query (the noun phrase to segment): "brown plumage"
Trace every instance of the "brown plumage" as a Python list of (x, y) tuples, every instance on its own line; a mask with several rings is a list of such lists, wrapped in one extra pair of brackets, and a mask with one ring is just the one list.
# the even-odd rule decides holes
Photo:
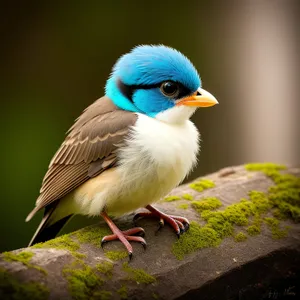
[[(40, 194), (36, 202), (36, 206), (25, 220), (28, 221), (33, 217), (36, 212), (43, 208), (47, 207), (56, 201), (60, 199), (89, 179), (98, 175), (105, 170), (115, 165), (117, 161), (117, 157), (115, 152), (118, 146), (122, 144), (128, 133), (131, 126), (134, 125), (138, 116), (134, 113), (118, 109), (108, 97), (104, 96), (96, 101), (85, 110), (70, 129), (65, 140), (54, 156), (44, 177), (40, 191)], [(48, 209), (47, 213), (53, 210)]]

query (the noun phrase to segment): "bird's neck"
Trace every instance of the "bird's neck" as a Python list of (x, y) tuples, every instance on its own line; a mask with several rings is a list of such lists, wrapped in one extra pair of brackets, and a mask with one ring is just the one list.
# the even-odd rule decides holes
[(190, 118), (196, 110), (196, 107), (184, 106), (175, 106), (171, 108), (160, 113), (155, 116), (156, 119), (165, 123), (173, 124), (175, 125), (179, 125), (184, 123), (190, 119)]

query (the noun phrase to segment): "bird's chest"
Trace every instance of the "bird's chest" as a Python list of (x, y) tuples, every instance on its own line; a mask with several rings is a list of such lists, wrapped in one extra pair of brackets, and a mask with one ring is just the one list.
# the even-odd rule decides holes
[(164, 196), (168, 193), (184, 179), (196, 162), (196, 157), (198, 150), (198, 132), (192, 122), (187, 121), (179, 125), (167, 124), (142, 115), (139, 117), (126, 146), (120, 149), (119, 155), (120, 165), (118, 169), (120, 181), (120, 189), (118, 190), (116, 200), (111, 202), (108, 208), (112, 213), (116, 212), (121, 213), (139, 208), (157, 200)]

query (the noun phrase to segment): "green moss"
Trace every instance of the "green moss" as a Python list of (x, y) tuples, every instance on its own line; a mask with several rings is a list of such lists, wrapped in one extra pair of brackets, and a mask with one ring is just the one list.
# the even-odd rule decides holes
[(247, 236), (242, 232), (240, 232), (234, 236), (234, 240), (237, 242), (242, 242), (246, 240), (247, 238)]
[(207, 197), (205, 198), (201, 199), (203, 200), (192, 201), (192, 207), (197, 211), (200, 213), (205, 210), (213, 210), (218, 208), (222, 206), (222, 204), (220, 200), (218, 198), (214, 197)]
[(195, 199), (194, 198), (191, 194), (183, 194), (182, 197), (183, 199), (191, 201)]
[(107, 227), (93, 226), (89, 226), (74, 233), (79, 242), (83, 243), (87, 243), (91, 244), (100, 248), (102, 238), (107, 235), (111, 234), (111, 233)]
[(190, 187), (198, 192), (202, 192), (203, 190), (215, 187), (215, 183), (211, 180), (207, 179), (201, 179), (201, 180), (194, 182), (189, 185)]
[(284, 228), (286, 229), (282, 229), (276, 228), (277, 229), (272, 229), (272, 237), (275, 239), (280, 239), (286, 237), (288, 234), (288, 227)]
[(202, 248), (213, 247), (219, 245), (221, 241), (217, 232), (213, 229), (206, 226), (200, 226), (197, 222), (192, 221), (190, 225), (190, 229), (183, 235), (173, 244), (172, 251), (176, 258), (180, 260), (183, 259), (185, 254), (191, 253), (197, 250)]
[(80, 249), (80, 245), (71, 238), (71, 235), (67, 234), (58, 237), (54, 239), (41, 243), (36, 244), (31, 248), (52, 248), (64, 250), (68, 250), (74, 257), (81, 259), (86, 257), (87, 256), (76, 251)]
[(15, 254), (17, 253), (9, 252), (4, 252), (3, 255), (4, 260), (11, 262), (20, 262), (27, 266), (29, 263), (34, 254), (33, 252), (26, 251), (22, 251), (22, 252)]
[(180, 200), (182, 199), (178, 196), (168, 196), (164, 198), (164, 201), (167, 202), (171, 202)]
[(269, 198), (272, 204), (277, 210), (277, 214), (283, 218), (287, 218), (291, 219), (296, 222), (300, 222), (300, 178), (289, 174), (281, 174), (272, 174), (271, 177), (276, 184), (277, 185), (269, 187)]
[(124, 284), (120, 289), (117, 290), (118, 295), (119, 293), (120, 299), (128, 299), (128, 295), (127, 288)]
[(112, 292), (103, 290), (99, 291), (94, 292), (93, 297), (90, 299), (95, 300), (107, 300), (111, 299), (112, 295)]
[(270, 229), (272, 233), (272, 238), (277, 239), (279, 239), (287, 236), (288, 232), (288, 228), (282, 229), (280, 227), (280, 221), (274, 218), (269, 217), (265, 217), (267, 218), (264, 218), (265, 223), (267, 224)]
[(41, 272), (46, 275), (47, 275), (47, 271), (41, 267), (36, 265), (31, 264), (30, 262), (34, 254), (35, 253), (27, 251), (23, 251), (18, 253), (8, 252), (4, 252), (3, 255), (3, 259), (10, 262), (19, 262), (29, 268), (33, 268)]
[(142, 269), (135, 269), (129, 266), (127, 262), (124, 262), (123, 265), (123, 270), (129, 274), (129, 275), (128, 279), (131, 280), (136, 281), (134, 282), (141, 283), (150, 284), (156, 282), (156, 278), (151, 275), (147, 273)]
[(261, 230), (259, 226), (255, 225), (252, 225), (246, 228), (247, 233), (251, 236), (253, 236), (257, 235), (261, 233)]
[[(182, 259), (185, 254), (195, 251), (197, 249), (219, 244), (223, 238), (231, 236), (234, 234), (234, 226), (248, 226), (250, 221), (252, 222), (247, 231), (250, 235), (253, 235), (260, 232), (261, 220), (261, 216), (265, 213), (270, 210), (272, 206), (270, 201), (266, 194), (258, 191), (249, 191), (249, 200), (242, 198), (240, 202), (227, 206), (223, 211), (212, 211), (212, 209), (220, 208), (221, 202), (216, 198), (207, 198), (200, 201), (192, 201), (192, 206), (206, 222), (205, 226), (195, 225), (191, 226), (191, 230), (181, 237), (181, 239), (174, 244), (173, 252), (177, 258)], [(246, 236), (243, 232), (243, 238), (242, 234), (238, 234), (234, 239), (242, 239)]]
[[(241, 226), (245, 226), (249, 224), (250, 217), (253, 219), (253, 224), (260, 232), (260, 226), (261, 222), (260, 219), (262, 214), (268, 211), (271, 207), (270, 202), (268, 198), (264, 193), (256, 191), (250, 191), (249, 196), (250, 200), (243, 199), (238, 203), (233, 204), (226, 207), (223, 211), (219, 211), (215, 212), (205, 210), (201, 213), (201, 217), (207, 221), (207, 226), (209, 226), (215, 230), (221, 238), (232, 235), (234, 230), (233, 225)], [(250, 231), (254, 229), (253, 227)]]
[(252, 226), (256, 226), (260, 229), (263, 222), (262, 218), (262, 214), (260, 214), (256, 213), (252, 219), (251, 222), (251, 226), (254, 225)]
[(271, 207), (271, 204), (268, 197), (265, 193), (253, 190), (248, 193), (249, 195), (249, 197), (253, 204), (252, 213), (254, 212), (259, 214), (267, 212)]
[(251, 171), (258, 171), (267, 172), (278, 171), (286, 169), (286, 166), (278, 164), (272, 163), (250, 163), (245, 165), (246, 170)]
[(281, 211), (277, 208), (276, 208), (272, 211), (274, 218), (275, 218), (279, 220), (284, 220), (288, 219), (286, 215)]
[[(291, 219), (297, 223), (299, 223), (300, 221), (300, 208), (295, 206), (293, 206), (285, 202), (279, 202), (274, 205), (276, 205), (278, 209), (277, 212), (279, 212), (279, 215), (283, 217), (280, 218), (286, 217)], [(276, 214), (275, 215), (276, 217)]]
[[(244, 226), (248, 225), (250, 216), (259, 216), (263, 213), (267, 211), (271, 206), (267, 197), (264, 193), (256, 191), (250, 191), (249, 193), (250, 201), (246, 199), (243, 199), (238, 203), (233, 204), (228, 206), (222, 211), (213, 212), (206, 210), (202, 211), (201, 216), (204, 219), (216, 230), (220, 233), (220, 230), (226, 234), (219, 235), (222, 237), (230, 235), (232, 232), (232, 225)], [(224, 227), (227, 221), (228, 224), (226, 226), (227, 230), (224, 232)]]
[(208, 228), (209, 228), (213, 229), (220, 239), (221, 238), (222, 238), (230, 236), (233, 234), (234, 230), (233, 224), (231, 223), (222, 216), (222, 214), (216, 214), (216, 215), (208, 219), (206, 226)]
[(246, 165), (246, 169), (252, 171), (262, 171), (263, 173), (274, 181), (275, 185), (269, 188), (268, 198), (270, 202), (270, 204), (274, 210), (274, 216), (280, 219), (289, 218), (296, 222), (300, 222), (300, 178), (295, 176), (291, 174), (282, 174), (278, 171), (286, 169), (286, 166), (268, 163), (267, 163), (265, 164), (252, 164)]
[[(216, 211), (212, 210), (220, 207), (220, 202), (215, 202), (217, 207), (211, 206), (203, 201), (193, 201), (192, 206), (207, 223), (203, 226), (195, 223), (191, 226), (191, 230), (183, 235), (180, 240), (176, 241), (173, 246), (173, 252), (178, 259), (182, 259), (187, 254), (195, 251), (200, 248), (208, 247), (218, 245), (223, 238), (234, 235), (234, 226), (247, 226), (246, 231), (251, 236), (257, 235), (261, 232), (261, 228), (263, 221), (263, 217), (268, 213), (272, 213), (277, 218), (272, 221), (265, 221), (272, 233), (272, 238), (281, 238), (287, 235), (288, 228), (280, 228), (279, 219), (289, 218), (295, 222), (300, 222), (300, 178), (290, 174), (282, 174), (278, 172), (287, 168), (285, 166), (271, 163), (248, 164), (244, 167), (250, 171), (260, 171), (273, 180), (275, 185), (269, 188), (268, 194), (262, 192), (253, 190), (248, 193), (249, 199), (241, 199), (240, 202), (227, 206), (224, 210)], [(206, 184), (192, 183), (192, 187), (201, 192)], [(235, 235), (235, 239), (246, 238), (245, 233)], [(211, 233), (208, 236), (207, 232)], [(201, 237), (204, 239), (202, 242)], [(273, 221), (277, 219), (277, 222)]]
[(272, 206), (276, 208), (275, 212), (275, 216), (281, 218), (285, 217), (293, 220), (296, 222), (300, 222), (300, 178), (297, 177), (291, 174), (282, 174), (278, 171), (281, 170), (286, 169), (286, 167), (281, 165), (270, 164), (264, 165), (259, 164), (255, 164), (255, 168), (251, 167), (246, 169), (251, 170), (263, 171), (263, 172), (274, 181), (275, 185), (269, 188), (269, 199), (272, 205)]
[(204, 210), (200, 215), (204, 220), (208, 220), (210, 218), (214, 216), (214, 212), (210, 210)]
[(264, 220), (267, 225), (271, 227), (274, 227), (279, 226), (279, 220), (278, 220), (274, 218), (269, 217), (265, 217)]
[(280, 228), (280, 221), (277, 219), (269, 217), (266, 217), (265, 219), (264, 217), (264, 221), (270, 229), (272, 233), (272, 237), (275, 239), (277, 239), (282, 238), (286, 236), (288, 232), (288, 230), (287, 228), (283, 229)]
[(114, 261), (122, 260), (123, 259), (128, 257), (128, 253), (125, 251), (108, 251), (106, 252), (105, 253), (106, 257)]
[[(201, 217), (208, 221), (208, 223), (221, 223), (228, 222), (232, 225), (244, 226), (248, 224), (248, 218), (251, 214), (252, 208), (252, 203), (249, 201), (244, 201), (239, 203), (233, 204), (227, 207), (222, 211), (212, 212), (203, 211), (201, 215)], [(212, 221), (211, 219), (213, 219), (213, 222)]]
[(41, 300), (48, 299), (49, 295), (49, 289), (44, 285), (37, 282), (30, 282), (22, 283), (17, 280), (8, 272), (4, 269), (0, 267), (0, 290), (2, 295), (5, 296), (5, 300)]
[(189, 205), (186, 203), (181, 203), (183, 204), (179, 204), (177, 207), (181, 209), (188, 209)]
[(107, 261), (103, 261), (103, 262), (96, 265), (96, 269), (100, 272), (106, 275), (110, 278), (112, 277), (113, 265), (113, 263)]
[(64, 275), (68, 281), (69, 290), (73, 298), (79, 300), (83, 300), (96, 297), (98, 292), (97, 290), (103, 283), (103, 279), (95, 273), (95, 270), (89, 266), (84, 264), (82, 261), (77, 260), (69, 266), (66, 266), (63, 270)]
[(249, 201), (245, 202), (242, 202), (228, 206), (222, 213), (222, 214), (226, 220), (228, 220), (231, 224), (235, 225), (242, 226), (248, 225), (248, 217), (251, 215), (252, 203)]

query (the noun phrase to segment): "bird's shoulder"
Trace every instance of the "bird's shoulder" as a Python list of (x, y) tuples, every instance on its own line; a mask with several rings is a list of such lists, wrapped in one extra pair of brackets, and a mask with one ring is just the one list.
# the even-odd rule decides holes
[(110, 98), (104, 96), (96, 101), (85, 109), (69, 130), (65, 139), (51, 161), (48, 170), (45, 174), (37, 201), (35, 211), (44, 207), (61, 198), (92, 177), (96, 176), (105, 170), (115, 165), (117, 161), (116, 149), (123, 143), (127, 136), (131, 127), (136, 123), (137, 115), (131, 112), (122, 110), (116, 107)]
[(103, 157), (107, 157), (115, 148), (117, 143), (121, 141), (127, 133), (130, 127), (134, 125), (137, 119), (137, 115), (134, 113), (120, 109), (114, 104), (110, 98), (104, 96), (96, 101), (84, 110), (82, 114), (78, 117), (73, 125), (69, 130), (65, 139), (50, 163), (50, 167), (54, 164), (69, 164), (78, 163), (82, 161), (89, 163)]

